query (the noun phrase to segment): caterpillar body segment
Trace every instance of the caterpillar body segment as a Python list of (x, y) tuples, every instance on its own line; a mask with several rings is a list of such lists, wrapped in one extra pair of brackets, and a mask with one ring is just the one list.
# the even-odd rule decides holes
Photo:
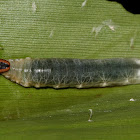
[(139, 59), (131, 58), (125, 58), (103, 59), (100, 60), (96, 59), (59, 59), (55, 58), (43, 59), (35, 59), (28, 58), (24, 59), (21, 59), (9, 60), (10, 64), (10, 70), (7, 72), (3, 73), (4, 76), (12, 81), (13, 81), (25, 87), (34, 87), (38, 88), (45, 87), (62, 88), (71, 87), (81, 88), (100, 87), (115, 86), (119, 86), (133, 84), (139, 84), (140, 82), (140, 61)]

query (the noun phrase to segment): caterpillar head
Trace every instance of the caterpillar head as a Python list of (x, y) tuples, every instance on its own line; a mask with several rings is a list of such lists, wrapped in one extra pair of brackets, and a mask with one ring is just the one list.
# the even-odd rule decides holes
[(0, 60), (0, 73), (7, 72), (10, 68), (10, 64), (7, 60), (1, 59)]

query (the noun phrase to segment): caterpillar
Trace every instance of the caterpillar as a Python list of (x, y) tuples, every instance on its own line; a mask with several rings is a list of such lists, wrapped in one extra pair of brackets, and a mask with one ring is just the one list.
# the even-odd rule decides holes
[(140, 84), (140, 59), (132, 58), (124, 58), (102, 59), (71, 59), (65, 58), (67, 59), (60, 58), (36, 59), (26, 58), (24, 59), (17, 59), (13, 60), (11, 59), (7, 61), (5, 60), (0, 59), (0, 73), (2, 73), (2, 75), (8, 79), (21, 85), (24, 87), (33, 87), (37, 88), (46, 87), (52, 87), (57, 89), (60, 88), (74, 87), (79, 88), (102, 87), (115, 86), (120, 86), (134, 84)]

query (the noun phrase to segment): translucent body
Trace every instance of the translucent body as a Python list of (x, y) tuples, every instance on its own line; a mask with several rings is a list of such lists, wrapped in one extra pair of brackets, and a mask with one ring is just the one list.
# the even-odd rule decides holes
[(125, 59), (121, 58), (109, 59), (95, 60), (97, 59), (37, 59), (25, 58), (27, 59), (23, 59), (9, 60), (11, 66), (9, 71), (3, 74), (5, 77), (20, 84), (25, 87), (34, 87), (38, 88), (43, 87), (50, 87), (59, 88), (72, 87), (83, 88), (96, 87), (117, 86), (133, 84), (139, 84), (140, 82), (140, 60), (138, 59)]

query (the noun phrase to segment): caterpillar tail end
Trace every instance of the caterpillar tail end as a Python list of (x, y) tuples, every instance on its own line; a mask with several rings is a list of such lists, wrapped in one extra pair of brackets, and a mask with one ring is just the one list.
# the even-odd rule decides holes
[(8, 60), (0, 59), (0, 73), (2, 73), (6, 72), (10, 70), (10, 62), (6, 61)]

